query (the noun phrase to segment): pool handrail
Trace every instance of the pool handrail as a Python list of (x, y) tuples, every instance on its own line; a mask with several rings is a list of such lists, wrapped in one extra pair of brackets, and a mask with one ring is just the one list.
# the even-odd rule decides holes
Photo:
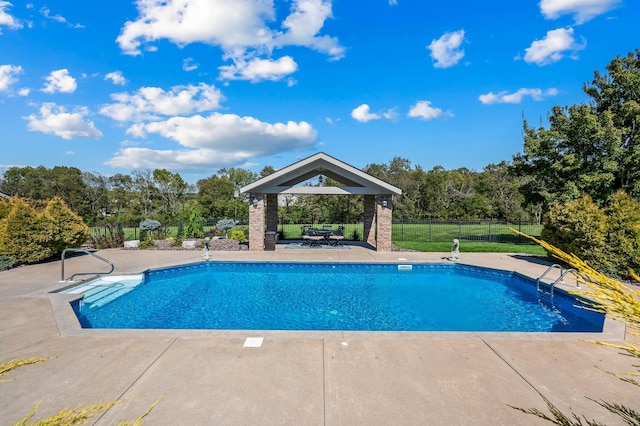
[(537, 278), (536, 283), (536, 290), (538, 294), (547, 295), (540, 288), (540, 282), (552, 269), (556, 268), (560, 269), (560, 273), (559, 277), (552, 282), (553, 283), (548, 284), (550, 289), (548, 299), (553, 302), (554, 293), (554, 289), (557, 284), (564, 284), (564, 277), (570, 273), (574, 273), (576, 280), (576, 288), (579, 289), (581, 288), (579, 283), (578, 276), (582, 276), (581, 272), (576, 270), (572, 268), (566, 269), (562, 266), (558, 264), (551, 264), (544, 273)]
[(86, 249), (82, 248), (67, 248), (63, 250), (61, 257), (61, 278), (60, 282), (66, 282), (64, 275), (64, 267), (65, 257), (67, 252), (82, 252), (90, 255), (111, 265), (111, 268), (109, 272), (95, 272), (77, 273), (72, 275), (67, 281), (74, 281), (74, 277), (81, 275), (107, 275), (112, 273), (115, 268), (114, 264), (110, 261)]

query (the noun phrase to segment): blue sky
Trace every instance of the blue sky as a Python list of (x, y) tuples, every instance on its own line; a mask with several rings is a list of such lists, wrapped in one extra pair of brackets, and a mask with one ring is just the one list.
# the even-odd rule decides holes
[(581, 87), (614, 58), (640, 48), (640, 2), (634, 0), (449, 1), (399, 0), (169, 0), (29, 2), (0, 0), (0, 168), (15, 166), (71, 166), (108, 175), (139, 169), (165, 168), (194, 183), (224, 167), (243, 167), (258, 172), (267, 164), (278, 169), (321, 150), (359, 168), (371, 163), (386, 163), (398, 155), (427, 170), (435, 166), (480, 170), (486, 165), (507, 160), (522, 149), (522, 116), (533, 124), (546, 123), (546, 116), (553, 105), (570, 105), (587, 101)]

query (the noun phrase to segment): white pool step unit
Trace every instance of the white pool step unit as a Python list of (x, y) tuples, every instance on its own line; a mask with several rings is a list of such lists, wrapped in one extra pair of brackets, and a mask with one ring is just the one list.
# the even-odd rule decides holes
[(74, 294), (84, 294), (84, 298), (82, 299), (82, 303), (89, 304), (93, 307), (99, 307), (131, 291), (143, 282), (143, 273), (138, 275), (116, 276), (106, 276), (95, 279), (63, 291), (63, 293)]

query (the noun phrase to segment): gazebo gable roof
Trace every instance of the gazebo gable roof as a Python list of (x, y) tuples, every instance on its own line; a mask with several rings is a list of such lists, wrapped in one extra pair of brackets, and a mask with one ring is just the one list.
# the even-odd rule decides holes
[[(281, 169), (267, 176), (249, 184), (239, 190), (243, 193), (308, 194), (362, 194), (366, 195), (401, 194), (401, 190), (354, 167), (324, 153), (320, 152)], [(295, 186), (319, 175), (324, 175), (344, 185), (340, 187), (335, 186)]]

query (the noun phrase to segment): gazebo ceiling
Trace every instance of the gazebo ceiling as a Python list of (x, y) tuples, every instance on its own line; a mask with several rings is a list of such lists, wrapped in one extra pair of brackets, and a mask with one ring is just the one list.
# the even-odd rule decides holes
[[(243, 193), (290, 194), (356, 194), (367, 195), (402, 194), (400, 189), (370, 175), (333, 157), (321, 152), (283, 168), (267, 176), (249, 184), (239, 190)], [(319, 175), (323, 175), (345, 186), (296, 186)]]

